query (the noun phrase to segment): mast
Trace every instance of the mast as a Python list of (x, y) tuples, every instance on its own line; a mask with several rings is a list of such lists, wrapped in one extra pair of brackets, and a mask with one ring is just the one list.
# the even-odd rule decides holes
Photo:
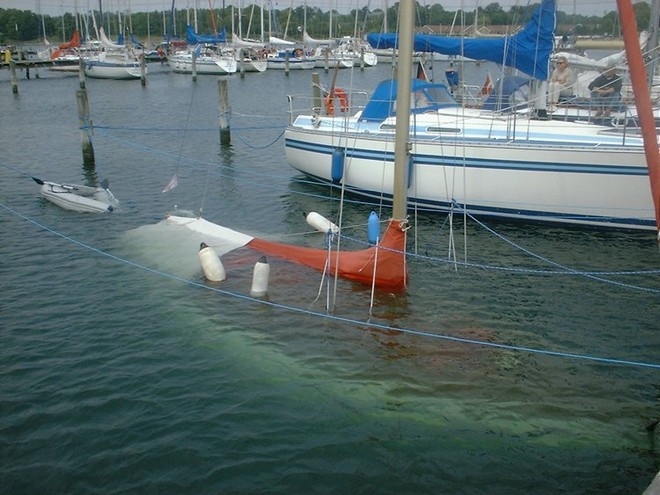
[(406, 220), (406, 176), (410, 147), (409, 138), (410, 98), (412, 79), (413, 32), (414, 20), (414, 10), (415, 4), (414, 0), (403, 0), (399, 3), (400, 27), (398, 39), (398, 51), (399, 55), (397, 73), (397, 94), (406, 96), (397, 98), (396, 109), (395, 157), (394, 172), (393, 205), (393, 218), (397, 220)]
[(261, 36), (260, 34), (260, 39), (263, 43), (264, 41), (264, 0), (261, 0), (261, 5), (260, 28)]
[(622, 25), (627, 26), (623, 33), (626, 55), (628, 63), (635, 101), (636, 108), (641, 127), (652, 195), (654, 203), (657, 228), (660, 242), (660, 157), (649, 91), (647, 84), (645, 67), (643, 61), (634, 11), (630, 0), (617, 0), (618, 7)]
[(209, 0), (209, 6), (211, 17), (212, 25), (214, 33), (215, 34), (217, 35), (218, 33), (217, 25), (216, 22), (215, 15), (214, 11), (212, 7), (211, 0)]
[(331, 3), (329, 14), (329, 39), (332, 39), (333, 37), (333, 4)]

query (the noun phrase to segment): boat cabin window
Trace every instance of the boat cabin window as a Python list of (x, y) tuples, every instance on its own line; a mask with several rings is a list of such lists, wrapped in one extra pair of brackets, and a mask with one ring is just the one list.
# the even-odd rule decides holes
[(427, 132), (430, 133), (447, 133), (460, 134), (462, 129), (458, 128), (438, 127), (434, 127), (432, 126), (427, 128)]
[(457, 105), (456, 101), (444, 85), (435, 85), (433, 86), (425, 86), (412, 91), (411, 96), (411, 108), (414, 113), (418, 113)]

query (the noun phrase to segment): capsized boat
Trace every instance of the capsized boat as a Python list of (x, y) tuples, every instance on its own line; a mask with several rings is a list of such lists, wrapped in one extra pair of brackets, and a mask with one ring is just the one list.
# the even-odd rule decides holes
[[(407, 285), (406, 247), (408, 224), (406, 213), (406, 199), (403, 184), (405, 180), (405, 165), (409, 159), (407, 143), (409, 130), (407, 118), (410, 113), (410, 101), (402, 97), (396, 103), (397, 113), (404, 116), (401, 120), (397, 132), (394, 173), (390, 178), (394, 183), (394, 206), (382, 236), (377, 238), (374, 246), (354, 251), (341, 250), (338, 242), (333, 243), (328, 249), (317, 249), (270, 241), (242, 234), (210, 222), (200, 217), (188, 217), (177, 215), (168, 215), (167, 222), (216, 239), (230, 240), (236, 247), (244, 246), (269, 256), (273, 256), (295, 262), (322, 272), (330, 277), (339, 277), (373, 287), (396, 292), (404, 290)], [(405, 34), (402, 30), (402, 52), (412, 53), (412, 34), (414, 22), (414, 11), (413, 2), (403, 2), (400, 14), (401, 25), (405, 27)], [(412, 60), (402, 57), (397, 69), (405, 94), (411, 82), (407, 76), (412, 71)], [(329, 232), (330, 240), (334, 237)]]
[(108, 188), (109, 184), (107, 180), (102, 181), (99, 187), (93, 187), (81, 185), (51, 182), (32, 177), (35, 182), (41, 186), (41, 193), (43, 197), (55, 204), (65, 209), (80, 212), (104, 213), (109, 212), (113, 212), (118, 207), (119, 202), (114, 196)]
[[(285, 131), (285, 156), (293, 168), (312, 178), (370, 198), (387, 201), (393, 197), (392, 177), (394, 168), (395, 131), (402, 117), (395, 104), (402, 99), (412, 101), (409, 126), (411, 155), (407, 166), (405, 186), (409, 203), (420, 208), (445, 212), (456, 211), (528, 221), (540, 221), (617, 228), (656, 229), (656, 221), (643, 140), (639, 135), (585, 122), (562, 122), (543, 119), (539, 116), (466, 108), (458, 104), (444, 85), (415, 79), (409, 90), (403, 88), (400, 78), (384, 81), (377, 87), (367, 104), (352, 115), (325, 115), (311, 105), (308, 114), (292, 115), (292, 121)], [(549, 58), (553, 48), (556, 16), (554, 0), (543, 1), (524, 30), (507, 38), (487, 39), (465, 39), (415, 35), (413, 48), (502, 62), (541, 82), (548, 79)], [(373, 47), (398, 47), (397, 34), (367, 36)], [(292, 108), (302, 108), (300, 102), (291, 102)]]

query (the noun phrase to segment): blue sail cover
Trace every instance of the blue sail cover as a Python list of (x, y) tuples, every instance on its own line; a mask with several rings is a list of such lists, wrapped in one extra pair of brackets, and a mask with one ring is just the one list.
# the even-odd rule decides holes
[[(554, 47), (554, 35), (556, 24), (556, 15), (555, 0), (542, 0), (541, 4), (534, 13), (530, 21), (523, 30), (512, 36), (496, 38), (474, 38), (452, 37), (418, 34), (414, 38), (414, 51), (434, 52), (450, 55), (459, 55), (476, 60), (486, 60), (515, 68), (532, 77), (541, 80), (547, 80), (549, 75), (549, 59)], [(391, 33), (379, 34), (371, 33), (367, 35), (367, 40), (373, 48), (396, 48), (398, 44), (398, 35)]]
[(193, 45), (203, 43), (222, 43), (226, 42), (227, 38), (225, 29), (223, 28), (219, 34), (213, 35), (200, 35), (195, 33), (193, 27), (189, 25), (187, 28), (187, 40), (190, 45)]

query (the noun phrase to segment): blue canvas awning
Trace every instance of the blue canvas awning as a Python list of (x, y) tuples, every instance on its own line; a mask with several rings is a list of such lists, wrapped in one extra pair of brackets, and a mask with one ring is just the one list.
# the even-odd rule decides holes
[(224, 27), (220, 33), (213, 35), (202, 35), (195, 33), (192, 26), (187, 26), (187, 40), (190, 45), (193, 45), (203, 43), (222, 43), (226, 42), (226, 32)]
[[(435, 52), (450, 55), (458, 55), (477, 60), (485, 60), (515, 68), (532, 77), (541, 80), (547, 80), (549, 75), (549, 64), (550, 56), (554, 48), (554, 36), (556, 24), (556, 11), (555, 0), (542, 0), (541, 4), (534, 13), (530, 21), (523, 30), (512, 36), (496, 38), (476, 38), (450, 37), (420, 34), (415, 35), (414, 42), (414, 51)], [(367, 40), (373, 48), (398, 48), (398, 34), (389, 33), (383, 34), (367, 34)]]

